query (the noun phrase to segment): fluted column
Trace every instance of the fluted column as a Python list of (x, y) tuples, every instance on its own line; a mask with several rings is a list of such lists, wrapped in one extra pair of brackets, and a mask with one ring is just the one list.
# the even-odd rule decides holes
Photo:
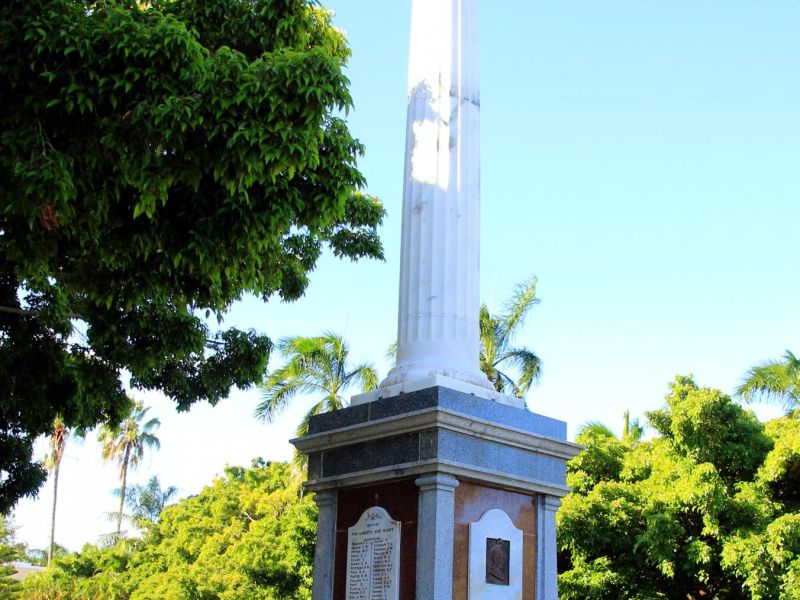
[(382, 384), (382, 388), (438, 375), (490, 389), (491, 385), (479, 368), (479, 213), (480, 209), (478, 44), (477, 39), (477, 0), (413, 0), (409, 78), (409, 89), (398, 324), (397, 364)]

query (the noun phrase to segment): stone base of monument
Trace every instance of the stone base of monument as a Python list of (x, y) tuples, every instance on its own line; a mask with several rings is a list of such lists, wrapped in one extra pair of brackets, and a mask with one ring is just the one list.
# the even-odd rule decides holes
[(312, 598), (316, 600), (438, 600), (518, 599), (557, 600), (555, 514), (566, 491), (566, 464), (581, 448), (566, 441), (566, 423), (452, 389), (438, 386), (364, 403), (312, 418), (308, 435), (292, 441), (309, 458), (308, 489), (316, 493), (319, 515)]

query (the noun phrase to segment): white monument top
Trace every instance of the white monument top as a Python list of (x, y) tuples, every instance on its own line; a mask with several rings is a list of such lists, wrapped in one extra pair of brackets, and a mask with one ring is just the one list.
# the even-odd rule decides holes
[(497, 393), (479, 366), (479, 264), (480, 258), (479, 229), (480, 198), (479, 123), (480, 106), (478, 64), (477, 0), (413, 0), (409, 68), (409, 90), (401, 246), (401, 261), (398, 316), (397, 361), (378, 391), (353, 397), (352, 404), (356, 404), (439, 385), (524, 408), (523, 400)]

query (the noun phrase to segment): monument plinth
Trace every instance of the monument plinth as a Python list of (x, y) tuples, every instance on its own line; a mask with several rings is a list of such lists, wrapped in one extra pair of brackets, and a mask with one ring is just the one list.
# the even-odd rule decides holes
[[(311, 418), (308, 436), (293, 441), (298, 449), (309, 456), (307, 489), (315, 493), (320, 508), (313, 600), (346, 600), (348, 531), (369, 508), (379, 506), (401, 524), (398, 598), (406, 600), (472, 599), (516, 596), (473, 595), (479, 577), (489, 592), (518, 586), (524, 599), (552, 600), (556, 598), (555, 513), (565, 493), (566, 463), (580, 448), (566, 441), (566, 426), (563, 422), (444, 387), (436, 387), (378, 400)], [(509, 541), (509, 584), (487, 582), (486, 539)], [(515, 529), (521, 531), (521, 544), (507, 535), (504, 527), (485, 526), (476, 539), (472, 532), (488, 511), (501, 510)]]
[(566, 423), (528, 412), (523, 400), (497, 393), (479, 367), (479, 221), (480, 201), (477, 0), (413, 0), (397, 349), (397, 363), (377, 391), (354, 397), (349, 408), (310, 418), (309, 434), (292, 442), (309, 457), (307, 489), (316, 493), (319, 514), (312, 600), (557, 600), (555, 513), (566, 490), (566, 463), (580, 448), (566, 441)]

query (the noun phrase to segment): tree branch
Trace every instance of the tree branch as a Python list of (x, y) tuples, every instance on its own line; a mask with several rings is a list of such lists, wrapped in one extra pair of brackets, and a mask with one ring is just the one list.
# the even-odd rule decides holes
[(256, 522), (256, 518), (255, 520), (247, 511), (241, 511), (241, 514), (247, 518), (250, 522)]
[[(14, 314), (14, 315), (30, 317), (35, 317), (41, 313), (41, 311), (33, 311), (15, 307), (0, 306), (0, 313)], [(66, 315), (70, 320), (75, 319), (89, 322), (88, 320), (80, 314), (71, 313)]]

